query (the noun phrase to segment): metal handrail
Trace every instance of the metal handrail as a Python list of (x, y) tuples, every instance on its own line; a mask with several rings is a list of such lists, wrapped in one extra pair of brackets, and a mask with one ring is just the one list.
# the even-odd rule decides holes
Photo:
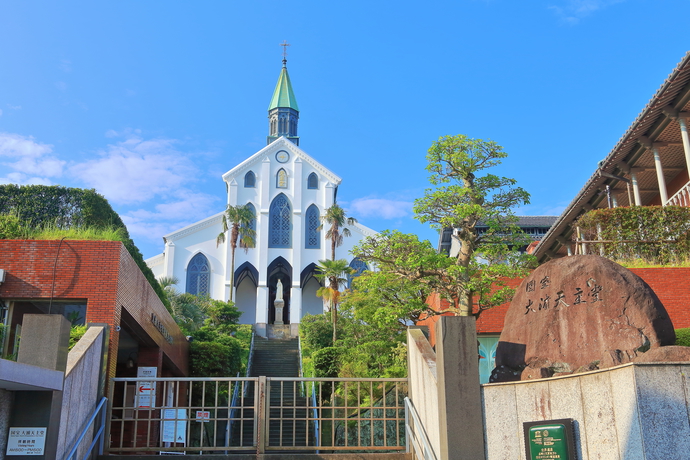
[[(410, 453), (410, 445), (414, 442), (416, 448), (420, 440), (422, 445), (422, 449), (415, 448), (415, 457), (426, 460), (438, 460), (430, 444), (427, 433), (413, 404), (409, 397), (405, 397), (404, 400), (405, 404), (406, 424), (406, 436), (407, 452)], [(409, 424), (411, 418), (413, 425)], [(424, 455), (420, 457), (420, 452)]]
[[(237, 408), (237, 402), (239, 395), (239, 389), (241, 385), (239, 383), (235, 385), (231, 402), (231, 407), (233, 407), (230, 412), (230, 420), (227, 427), (226, 436), (226, 445), (230, 445), (230, 438), (232, 431), (233, 422), (238, 410)], [(252, 332), (249, 354), (247, 364), (246, 373), (245, 377), (249, 377), (254, 350), (254, 332)], [(242, 395), (243, 399), (246, 395), (246, 391), (247, 385), (244, 385)], [(240, 374), (238, 371), (237, 376), (239, 379)]]
[(104, 439), (104, 432), (106, 424), (106, 416), (107, 412), (102, 408), (106, 407), (107, 398), (103, 397), (100, 401), (73, 447), (64, 459), (65, 460), (73, 460), (80, 445), (96, 418), (99, 412), (101, 412), (101, 420), (100, 427), (97, 432), (96, 432), (87, 452), (82, 459), (83, 460), (87, 459), (91, 454), (96, 443), (100, 441), (98, 451), (98, 455), (103, 455)]

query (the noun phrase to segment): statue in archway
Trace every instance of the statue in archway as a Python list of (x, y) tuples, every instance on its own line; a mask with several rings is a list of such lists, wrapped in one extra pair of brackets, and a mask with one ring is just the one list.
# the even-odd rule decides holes
[(283, 319), (283, 309), (284, 305), (283, 292), (283, 288), (282, 279), (278, 278), (276, 289), (276, 297), (274, 302), (275, 310), (275, 319), (274, 324), (280, 325), (284, 324)]

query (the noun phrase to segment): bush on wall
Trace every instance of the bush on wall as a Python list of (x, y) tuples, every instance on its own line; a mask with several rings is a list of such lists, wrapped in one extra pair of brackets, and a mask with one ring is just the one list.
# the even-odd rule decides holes
[[(675, 206), (636, 206), (607, 209), (599, 209), (587, 212), (576, 221), (575, 225), (580, 228), (582, 240), (588, 241), (589, 253), (599, 254), (601, 250), (604, 256), (616, 261), (627, 261), (641, 259), (651, 264), (667, 265), (672, 264), (685, 263), (690, 255), (690, 208)], [(577, 233), (573, 232), (573, 238), (577, 240)], [(598, 243), (592, 241), (603, 241)]]
[(130, 237), (123, 222), (104, 197), (94, 190), (40, 185), (20, 186), (12, 184), (0, 185), (0, 220), (0, 238), (24, 238), (21, 227), (38, 228), (53, 227), (59, 229), (66, 229), (78, 227), (109, 228), (122, 229), (122, 242), (160, 299), (169, 310), (170, 306), (162, 289), (149, 267), (145, 263), (142, 255)]

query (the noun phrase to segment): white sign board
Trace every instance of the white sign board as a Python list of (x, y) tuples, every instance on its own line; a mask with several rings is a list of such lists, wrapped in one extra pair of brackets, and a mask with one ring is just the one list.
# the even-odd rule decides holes
[[(152, 408), (155, 404), (155, 382), (151, 381), (143, 380), (141, 381), (137, 381), (136, 390), (136, 406), (139, 408)], [(150, 378), (157, 378), (157, 367), (138, 367), (137, 372), (137, 377)]]
[(199, 422), (209, 422), (210, 420), (210, 411), (196, 411), (196, 421)]
[(186, 409), (163, 409), (162, 436), (162, 442), (186, 443), (187, 412)]
[(8, 437), (6, 455), (27, 456), (44, 454), (45, 440), (47, 427), (10, 427)]

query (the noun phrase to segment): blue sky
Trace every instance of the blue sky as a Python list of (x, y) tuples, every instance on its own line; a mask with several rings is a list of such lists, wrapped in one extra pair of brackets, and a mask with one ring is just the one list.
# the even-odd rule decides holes
[(529, 215), (559, 215), (688, 50), (687, 25), (690, 9), (689, 0), (489, 0), (365, 2), (281, 1), (104, 1), (34, 2), (0, 0), (0, 183), (53, 184), (97, 189), (122, 216), (145, 258), (162, 252), (162, 235), (224, 209), (222, 174), (264, 146), (268, 128), (266, 110), (281, 67), (281, 42), (289, 41), (288, 67), (300, 109), (301, 148), (342, 178), (338, 200), (357, 220), (376, 230), (395, 228), (437, 241), (436, 232), (412, 219), (412, 203), (426, 189), (425, 151), (440, 135), (461, 134), (498, 141), (510, 155), (497, 172), (514, 178), (532, 195), (532, 203), (519, 211)]

